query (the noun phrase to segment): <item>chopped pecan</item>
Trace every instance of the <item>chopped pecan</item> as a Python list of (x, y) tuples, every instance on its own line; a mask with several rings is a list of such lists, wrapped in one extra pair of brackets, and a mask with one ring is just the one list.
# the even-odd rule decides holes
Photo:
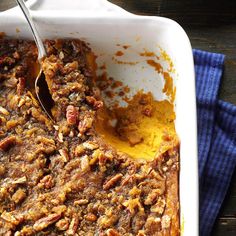
[(56, 227), (59, 229), (57, 230), (63, 231), (67, 230), (69, 226), (69, 220), (67, 218), (59, 220), (56, 224)]
[(82, 144), (77, 146), (76, 146), (75, 150), (75, 154), (76, 156), (80, 156), (85, 153), (85, 149), (83, 145)]
[(1, 106), (0, 107), (0, 113), (2, 113), (4, 115), (9, 115), (9, 111)]
[(53, 177), (51, 175), (47, 175), (43, 177), (40, 181), (40, 183), (44, 185), (44, 187), (48, 189), (53, 187), (54, 185)]
[(105, 215), (106, 216), (101, 216), (98, 220), (98, 224), (100, 227), (105, 229), (106, 228), (110, 228), (117, 222), (118, 218), (118, 216), (116, 215), (107, 216)]
[(155, 190), (157, 189), (153, 190), (149, 193), (144, 202), (145, 205), (150, 205), (154, 204), (157, 199), (157, 198), (159, 194), (159, 190)]
[(7, 120), (6, 125), (7, 129), (9, 130), (16, 127), (18, 124), (19, 120), (15, 120), (13, 119), (8, 121)]
[(86, 100), (89, 104), (94, 105), (94, 104), (96, 101), (97, 100), (93, 97), (91, 96), (86, 96)]
[(139, 198), (134, 198), (136, 199), (130, 199), (124, 202), (123, 205), (124, 206), (128, 209), (131, 214), (134, 214), (136, 209), (140, 212), (144, 212), (144, 209), (140, 202)]
[(88, 171), (90, 169), (89, 160), (87, 155), (86, 155), (82, 157), (81, 156), (80, 162), (81, 170), (84, 171)]
[(26, 195), (25, 190), (24, 190), (20, 188), (21, 189), (19, 189), (13, 194), (12, 199), (16, 204), (23, 201), (25, 199)]
[(56, 213), (61, 214), (66, 212), (67, 208), (65, 205), (58, 205), (52, 208), (52, 212)]
[(62, 133), (60, 131), (58, 134), (58, 141), (61, 143), (63, 143), (63, 138), (64, 138)]
[(11, 79), (10, 77), (7, 81), (6, 79), (3, 84), (5, 84), (3, 85), (9, 88), (13, 88), (16, 87), (17, 83), (17, 79), (13, 77)]
[(77, 121), (78, 113), (77, 109), (72, 105), (69, 105), (66, 110), (66, 115), (67, 123), (70, 125), (75, 125)]
[(17, 179), (12, 182), (14, 184), (21, 184), (26, 183), (27, 179), (26, 176), (22, 176), (24, 177), (21, 177)]
[(33, 226), (34, 230), (39, 231), (40, 231), (52, 224), (56, 222), (61, 218), (61, 214), (54, 213), (42, 218), (35, 222), (35, 224)]
[(93, 106), (96, 110), (102, 108), (103, 106), (103, 102), (101, 101), (96, 100), (96, 98), (90, 96), (86, 96), (86, 101)]
[(15, 51), (12, 55), (13, 55), (13, 58), (18, 59), (20, 59), (20, 55), (19, 52)]
[(156, 205), (152, 205), (150, 209), (150, 211), (155, 213), (162, 214), (163, 214), (166, 204), (165, 199), (164, 199), (160, 197), (159, 197), (156, 203), (154, 204)]
[(83, 145), (86, 149), (93, 150), (98, 148), (99, 147), (97, 143), (90, 141), (86, 141), (88, 142), (84, 142)]
[(114, 186), (123, 176), (124, 175), (120, 173), (116, 175), (111, 178), (103, 184), (103, 189), (106, 190), (107, 190)]
[(38, 143), (42, 143), (47, 145), (51, 145), (55, 146), (55, 141), (52, 139), (47, 138), (42, 136), (38, 136), (36, 139), (37, 144)]
[(86, 131), (92, 127), (93, 119), (92, 117), (85, 117), (84, 119), (79, 122), (78, 129), (80, 133), (80, 134), (84, 134)]
[(153, 232), (157, 232), (160, 231), (161, 223), (161, 219), (158, 217), (149, 216), (146, 221), (145, 226), (146, 232), (148, 235), (152, 235)]
[(86, 220), (88, 221), (95, 222), (97, 220), (97, 216), (96, 215), (92, 213), (88, 213), (85, 217)]
[(53, 78), (53, 77), (57, 72), (60, 68), (61, 64), (59, 59), (56, 58), (56, 56), (52, 55), (49, 57), (45, 58), (45, 60), (43, 62), (42, 67), (44, 71), (45, 76), (50, 79)]
[(138, 186), (135, 186), (129, 191), (129, 195), (134, 196), (138, 196), (139, 194), (140, 196), (141, 190), (136, 187)]
[(97, 87), (93, 87), (92, 89), (94, 97), (97, 99), (100, 99), (101, 97), (101, 92), (99, 88)]
[(60, 149), (59, 152), (62, 157), (64, 162), (68, 162), (69, 160), (69, 156), (68, 151), (64, 149)]
[(103, 107), (103, 105), (104, 105), (102, 101), (96, 101), (94, 105), (94, 108), (97, 110)]
[(139, 236), (146, 236), (146, 233), (145, 235), (144, 230), (139, 230), (138, 234), (136, 235)]
[(74, 201), (74, 202), (75, 207), (77, 205), (84, 205), (88, 204), (89, 201), (86, 199), (82, 199)]
[(169, 228), (171, 223), (171, 219), (168, 215), (164, 215), (161, 220), (161, 223), (162, 229), (166, 229)]
[(23, 236), (21, 235), (25, 236), (29, 236), (34, 234), (35, 232), (32, 226), (24, 226), (20, 232), (20, 236)]
[(63, 52), (64, 51), (60, 51), (59, 56), (60, 59), (63, 60), (65, 56)]
[(92, 155), (92, 159), (90, 159), (90, 165), (94, 165), (99, 159), (101, 156), (104, 156), (104, 152), (99, 149), (97, 149), (93, 151)]
[(77, 216), (76, 216), (74, 217), (73, 217), (70, 223), (69, 228), (66, 232), (66, 235), (75, 235), (76, 232), (79, 224), (79, 220)]
[(6, 170), (5, 166), (1, 164), (0, 165), (0, 176), (3, 176), (5, 174)]
[(17, 225), (21, 223), (22, 219), (19, 218), (19, 219), (10, 212), (8, 212), (4, 211), (1, 215), (1, 218), (10, 223), (14, 225)]
[(78, 70), (78, 61), (74, 61), (70, 63), (68, 63), (66, 64), (63, 69), (63, 73), (67, 74), (73, 71)]
[(121, 185), (122, 186), (124, 186), (130, 183), (132, 183), (135, 177), (132, 175), (126, 175), (128, 176), (124, 176), (126, 177), (122, 180)]
[(109, 229), (106, 231), (106, 235), (109, 236), (120, 236), (120, 234), (114, 229)]

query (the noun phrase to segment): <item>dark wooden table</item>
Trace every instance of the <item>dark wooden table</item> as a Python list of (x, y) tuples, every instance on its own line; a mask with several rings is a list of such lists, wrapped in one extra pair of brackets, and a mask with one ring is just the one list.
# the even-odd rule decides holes
[[(190, 38), (193, 47), (209, 51), (222, 53), (226, 55), (225, 69), (219, 96), (224, 100), (236, 104), (236, 0), (109, 0), (112, 2), (133, 13), (145, 15), (155, 15), (168, 17), (173, 19), (180, 23), (186, 31)], [(234, 175), (227, 195), (214, 227), (212, 235), (217, 236), (236, 236), (236, 172)], [(0, 0), (0, 11), (7, 9), (15, 5), (14, 0)]]

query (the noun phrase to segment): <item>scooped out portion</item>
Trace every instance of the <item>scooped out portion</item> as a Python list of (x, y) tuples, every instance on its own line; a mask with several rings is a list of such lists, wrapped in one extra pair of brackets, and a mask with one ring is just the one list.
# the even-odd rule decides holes
[[(109, 111), (104, 105), (100, 91), (94, 82), (96, 66), (95, 57), (86, 43), (80, 40), (45, 40), (45, 46), (48, 54), (43, 63), (43, 68), (54, 105), (52, 111), (54, 122), (49, 119), (39, 105), (30, 86), (32, 78), (31, 73), (31, 62), (37, 61), (37, 50), (35, 44), (31, 41), (0, 38), (0, 235), (26, 235), (107, 236), (175, 236), (180, 234), (179, 217), (178, 175), (179, 171), (179, 146), (174, 133), (174, 114), (171, 105), (166, 102), (155, 102), (150, 94), (138, 93), (129, 104), (129, 109), (119, 108)], [(149, 137), (152, 121), (158, 129), (153, 133), (157, 136), (153, 139)], [(113, 117), (117, 121), (112, 121), (109, 117)], [(140, 150), (140, 155), (136, 150)]]
[(97, 131), (106, 141), (108, 143), (114, 147), (119, 151), (126, 153), (136, 159), (141, 159), (152, 160), (159, 155), (163, 153), (178, 143), (178, 138), (176, 134), (174, 122), (175, 118), (174, 107), (169, 101), (155, 101), (151, 93), (146, 94), (141, 91), (128, 101), (128, 105), (125, 107), (118, 107), (116, 106), (110, 109), (104, 107), (97, 112), (97, 122), (94, 124)]

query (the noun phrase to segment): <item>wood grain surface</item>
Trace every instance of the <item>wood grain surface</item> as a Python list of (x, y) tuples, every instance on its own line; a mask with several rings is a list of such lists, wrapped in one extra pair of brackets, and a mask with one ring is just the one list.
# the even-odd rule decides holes
[[(110, 0), (111, 2), (116, 4), (133, 13), (145, 15), (157, 15), (172, 18), (182, 25), (186, 31), (194, 48), (202, 49), (208, 51), (222, 53), (226, 55), (225, 68), (219, 96), (224, 100), (236, 104), (236, 0)], [(216, 222), (212, 234), (214, 236), (236, 236), (236, 172), (232, 179), (231, 184), (223, 205)], [(0, 0), (0, 11), (5, 10), (15, 5), (14, 0)]]

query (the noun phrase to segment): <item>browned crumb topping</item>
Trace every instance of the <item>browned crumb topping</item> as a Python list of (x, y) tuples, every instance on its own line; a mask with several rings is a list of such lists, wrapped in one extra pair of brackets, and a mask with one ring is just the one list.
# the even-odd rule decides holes
[(101, 236), (136, 235), (140, 236), (163, 235), (179, 235), (179, 217), (178, 184), (179, 154), (178, 147), (174, 147), (168, 150), (153, 161), (137, 161), (122, 153), (118, 152), (112, 148), (95, 132), (94, 125), (97, 110), (103, 106), (99, 89), (94, 86), (93, 81), (95, 67), (93, 54), (88, 46), (80, 40), (54, 40), (45, 42), (48, 55), (43, 64), (43, 68), (50, 91), (55, 104), (52, 111), (56, 123), (52, 123), (41, 109), (33, 94), (32, 79), (34, 64), (37, 58), (37, 51), (35, 46), (32, 42), (17, 40), (0, 39), (0, 235), (12, 235), (16, 236), (35, 235), (96, 235)]

